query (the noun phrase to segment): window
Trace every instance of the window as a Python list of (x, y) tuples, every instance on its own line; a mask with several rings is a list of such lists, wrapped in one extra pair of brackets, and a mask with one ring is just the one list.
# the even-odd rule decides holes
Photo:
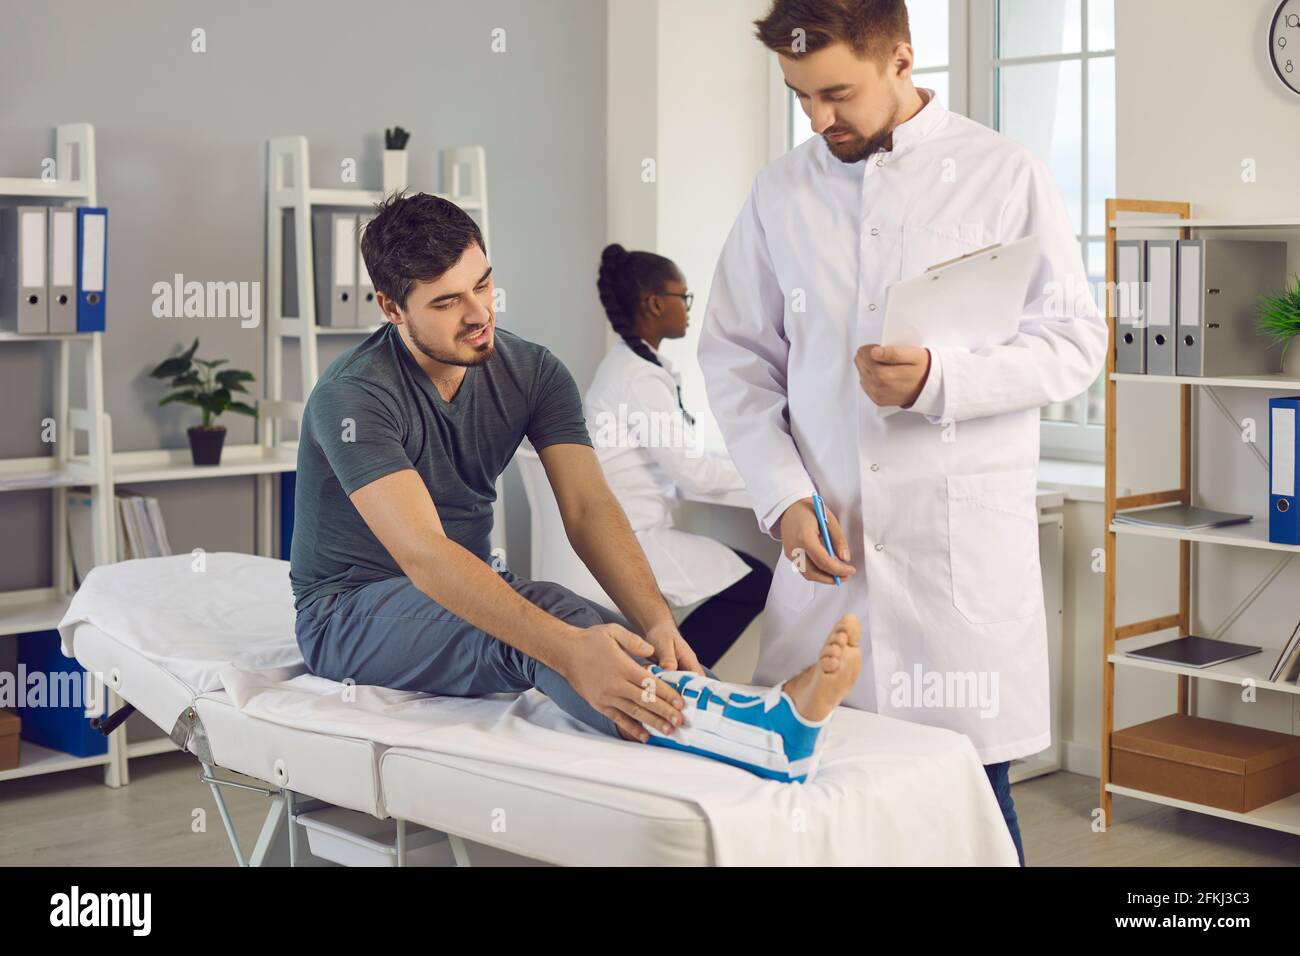
[[(1023, 143), (1046, 163), (1065, 199), (1099, 307), (1104, 307), (1105, 255), (1105, 199), (1116, 193), (1114, 0), (971, 0), (971, 116)], [(1085, 393), (1070, 401), (1049, 406), (1042, 410), (1042, 451), (1045, 456), (1101, 461), (1103, 452), (1104, 373)]]

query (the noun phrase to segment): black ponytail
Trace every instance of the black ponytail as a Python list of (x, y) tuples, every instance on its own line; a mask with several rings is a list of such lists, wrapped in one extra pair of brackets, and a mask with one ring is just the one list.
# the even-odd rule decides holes
[[(643, 295), (656, 292), (667, 282), (677, 278), (679, 273), (674, 263), (665, 257), (653, 253), (627, 250), (618, 243), (612, 243), (603, 250), (598, 273), (597, 286), (600, 300), (613, 329), (636, 355), (658, 366), (662, 366), (657, 357), (636, 333), (635, 326)], [(678, 402), (687, 423), (693, 425), (695, 421), (682, 405), (679, 387)]]

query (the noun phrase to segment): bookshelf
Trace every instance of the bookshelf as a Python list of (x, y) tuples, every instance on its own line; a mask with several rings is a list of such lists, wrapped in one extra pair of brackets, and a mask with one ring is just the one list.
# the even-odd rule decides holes
[[(381, 190), (318, 188), (310, 186), (309, 144), (305, 136), (275, 137), (268, 142), (266, 259), (265, 276), (268, 344), (266, 358), (267, 397), (275, 401), (283, 398), (283, 368), (285, 340), (298, 340), (301, 391), (304, 402), (319, 377), (319, 340), (321, 336), (365, 337), (378, 329), (378, 324), (357, 328), (317, 326), (312, 226), (312, 210), (318, 208), (367, 210), (390, 194), (408, 186), (407, 182), (385, 182)], [(457, 147), (441, 152), (441, 177), (448, 192), (437, 194), (459, 205), (474, 217), (490, 250), (485, 153), (482, 147)], [(296, 315), (285, 314), (285, 269), (292, 270), (297, 303)], [(286, 215), (292, 226), (293, 256), (286, 261)]]
[[(113, 452), (111, 419), (104, 410), (103, 336), (102, 332), (22, 334), (0, 331), (0, 347), (15, 347), (17, 343), (46, 342), (57, 345), (54, 412), (56, 442), (50, 455), (0, 460), (0, 493), (45, 490), (52, 492), (51, 587), (0, 592), (0, 637), (55, 629), (67, 610), (73, 591), (72, 561), (68, 545), (68, 508), (64, 488), (85, 487), (91, 491), (92, 560), (97, 566), (119, 560), (121, 553), (116, 537), (115, 502), (116, 485), (255, 474), (269, 486), (260, 489), (257, 520), (259, 553), (271, 554), (273, 535), (270, 475), (295, 468), (293, 446), (273, 447), (266, 421), (277, 416), (299, 418), (301, 407), (292, 403), (263, 403), (259, 408), (259, 439), (252, 444), (226, 447), (218, 466), (194, 466), (188, 449)], [(44, 200), (79, 205), (97, 206), (95, 135), (91, 124), (67, 124), (55, 129), (56, 180), (0, 178), (0, 200)], [(129, 758), (176, 748), (167, 737), (130, 742), (125, 725), (109, 736), (105, 754), (81, 758), (20, 740), (19, 767), (0, 772), (0, 781), (102, 765), (106, 785), (116, 787), (129, 783)], [(85, 407), (71, 407), (70, 386), (78, 362), (84, 378)], [(109, 688), (108, 713), (121, 706), (120, 698)]]
[[(1116, 512), (1167, 504), (1193, 504), (1193, 389), (1235, 388), (1300, 391), (1300, 380), (1280, 374), (1199, 377), (1116, 373), (1115, 366), (1115, 243), (1119, 229), (1176, 230), (1179, 238), (1191, 238), (1192, 229), (1300, 229), (1300, 218), (1193, 218), (1189, 202), (1107, 199), (1106, 204), (1107, 322), (1110, 336), (1106, 367), (1105, 482), (1105, 563), (1102, 678), (1100, 806), (1106, 828), (1113, 826), (1112, 797), (1116, 794), (1300, 835), (1300, 793), (1244, 814), (1113, 784), (1111, 777), (1111, 752), (1117, 667), (1163, 672), (1175, 677), (1177, 713), (1190, 714), (1192, 681), (1201, 680), (1239, 685), (1249, 678), (1260, 691), (1293, 695), (1293, 708), (1300, 708), (1300, 686), (1267, 680), (1275, 658), (1267, 649), (1261, 654), (1203, 669), (1130, 658), (1124, 652), (1166, 641), (1165, 631), (1176, 629), (1178, 638), (1191, 634), (1192, 565), (1193, 547), (1209, 546), (1281, 552), (1273, 571), (1234, 611), (1234, 619), (1259, 596), (1300, 548), (1268, 541), (1267, 515), (1245, 524), (1200, 530), (1154, 528), (1114, 523)], [(1152, 386), (1176, 386), (1179, 391), (1179, 486), (1171, 489), (1137, 494), (1117, 495), (1117, 383), (1139, 382)], [(1162, 538), (1178, 542), (1178, 609), (1165, 615), (1121, 625), (1116, 623), (1117, 559), (1118, 540), (1130, 536)], [(1117, 219), (1117, 213), (1136, 214)]]
[[(320, 372), (319, 345), (322, 337), (353, 339), (368, 336), (379, 328), (378, 324), (354, 328), (319, 326), (316, 320), (315, 257), (313, 253), (312, 214), (314, 208), (368, 210), (389, 195), (409, 185), (404, 181), (385, 181), (380, 190), (312, 187), (309, 143), (305, 136), (273, 137), (268, 143), (265, 287), (267, 308), (266, 394), (272, 402), (284, 399), (284, 357), (286, 341), (297, 340), (302, 405), (318, 380)], [(433, 194), (454, 202), (472, 216), (479, 227), (487, 250), (491, 250), (489, 224), (485, 149), (479, 145), (442, 149), (435, 157), (444, 191)], [(498, 479), (492, 547), (504, 546), (505, 523), (503, 482)], [(286, 274), (292, 275), (297, 314), (287, 314), (285, 300)], [(275, 448), (284, 446), (278, 430), (271, 443)], [(292, 234), (292, 255), (286, 255), (288, 234)]]
[[(57, 347), (54, 389), (54, 438), (49, 455), (0, 459), (0, 493), (50, 490), (52, 497), (51, 586), (0, 592), (0, 638), (56, 628), (72, 598), (73, 580), (67, 535), (68, 510), (63, 489), (76, 485), (90, 488), (92, 545), (95, 561), (109, 563), (114, 552), (113, 493), (109, 477), (110, 421), (104, 410), (102, 332), (22, 334), (0, 331), (0, 347), (18, 347), (19, 343), (45, 342)], [(38, 201), (74, 206), (97, 206), (95, 137), (92, 124), (78, 123), (55, 126), (55, 179), (0, 177), (0, 201), (6, 203)], [(107, 753), (81, 758), (20, 741), (20, 763), (16, 769), (0, 771), (0, 781), (88, 767), (103, 766), (106, 785), (120, 786), (121, 739), (109, 739)], [(84, 375), (84, 406), (72, 407), (70, 397), (73, 374)], [(110, 690), (108, 700), (110, 709), (121, 703)], [(85, 452), (76, 452), (83, 440)]]
[[(51, 587), (0, 592), (0, 637), (56, 628), (66, 611), (73, 592), (72, 562), (68, 544), (66, 488), (77, 486), (91, 489), (94, 564), (118, 561), (122, 552), (116, 539), (115, 494), (117, 486), (243, 476), (256, 478), (255, 517), (257, 555), (277, 556), (277, 477), (296, 470), (297, 442), (284, 436), (300, 422), (306, 396), (318, 377), (317, 335), (365, 336), (376, 329), (316, 327), (310, 213), (312, 207), (368, 208), (405, 183), (385, 183), (383, 190), (310, 188), (306, 138), (286, 137), (269, 141), (266, 283), (267, 301), (264, 397), (259, 400), (254, 442), (224, 447), (220, 465), (194, 466), (189, 448), (114, 451), (110, 417), (104, 412), (102, 333), (20, 334), (0, 331), (0, 343), (49, 341), (59, 346), (54, 417), (60, 438), (51, 455), (0, 460), (0, 493), (47, 489), (54, 495)], [(55, 128), (57, 168), (61, 173), (77, 170), (76, 179), (0, 178), (0, 200), (40, 198), (80, 205), (96, 205), (94, 137), (90, 124), (71, 124)], [(105, 784), (115, 788), (129, 783), (129, 760), (176, 749), (167, 736), (131, 741), (126, 723), (109, 736), (107, 753), (83, 758), (20, 742), (20, 766), (0, 773), (0, 781), (92, 766), (104, 766)], [(451, 199), (474, 215), (488, 243), (485, 155), (482, 147), (461, 147), (441, 152), (441, 171)], [(282, 315), (283, 210), (294, 216), (299, 316)], [(286, 338), (299, 338), (304, 401), (283, 401), (283, 343)], [(69, 407), (69, 380), (78, 349), (84, 365), (86, 408)], [(109, 689), (108, 712), (118, 709), (122, 701)], [(76, 455), (76, 438), (83, 437), (87, 451)], [(499, 533), (504, 534), (504, 519), (498, 514)]]
[[(367, 335), (375, 329), (316, 327), (310, 217), (312, 207), (368, 208), (405, 183), (385, 183), (381, 190), (311, 188), (307, 138), (297, 136), (273, 139), (269, 142), (267, 191), (266, 302), (263, 397), (259, 400), (255, 442), (225, 446), (219, 466), (194, 466), (188, 448), (113, 452), (109, 433), (108, 473), (109, 503), (117, 485), (139, 486), (151, 483), (248, 476), (255, 478), (255, 554), (283, 558), (277, 539), (277, 505), (282, 506), (277, 477), (296, 471), (297, 441), (286, 437), (299, 424), (306, 399), (319, 374), (317, 335)], [(477, 215), (486, 240), (486, 185), (483, 149), (474, 147), (444, 151), (442, 173), (457, 195), (449, 197)], [(294, 217), (296, 255), (293, 262), (299, 295), (299, 316), (285, 317), (282, 310), (283, 210), (290, 210)], [(167, 737), (130, 741), (125, 723), (110, 739), (119, 739), (119, 782), (129, 783), (129, 759), (176, 749)], [(285, 338), (299, 338), (303, 388), (301, 401), (283, 401), (283, 345)], [(121, 554), (111, 549), (115, 561)]]

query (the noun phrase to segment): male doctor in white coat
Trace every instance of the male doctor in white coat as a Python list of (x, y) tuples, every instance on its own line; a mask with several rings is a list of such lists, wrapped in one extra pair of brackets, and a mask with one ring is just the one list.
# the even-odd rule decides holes
[[(930, 91), (912, 86), (913, 55), (904, 0), (777, 0), (757, 26), (818, 134), (761, 171), (724, 247), (712, 285), (699, 351), (712, 409), (751, 494), (761, 528), (781, 541), (786, 557), (775, 572), (755, 681), (771, 682), (796, 669), (840, 615), (852, 610), (863, 620), (863, 674), (845, 704), (904, 719), (952, 729), (970, 737), (986, 770), (1023, 864), (1023, 850), (1007, 778), (1009, 761), (1050, 745), (1046, 624), (1038, 554), (1036, 492), (1040, 406), (1078, 396), (1098, 375), (1108, 339), (1104, 319), (1093, 300), (1068, 212), (1046, 166), (1023, 146), (960, 115), (946, 111)], [(951, 257), (1037, 235), (1042, 253), (1014, 339), (981, 349), (880, 347), (887, 286)], [(811, 499), (818, 492), (826, 502), (834, 556), (823, 547)], [(898, 406), (905, 411), (881, 419), (876, 406)]]

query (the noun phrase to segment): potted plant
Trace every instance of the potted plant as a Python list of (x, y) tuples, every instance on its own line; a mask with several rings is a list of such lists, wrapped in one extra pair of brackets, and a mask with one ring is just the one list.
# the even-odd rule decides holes
[(193, 464), (198, 465), (219, 465), (226, 431), (225, 426), (215, 424), (216, 418), (228, 411), (256, 417), (256, 407), (235, 399), (235, 393), (249, 393), (244, 383), (255, 380), (250, 372), (229, 368), (218, 370), (227, 359), (205, 360), (195, 358), (199, 343), (197, 337), (192, 346), (181, 355), (164, 360), (149, 374), (155, 379), (170, 379), (169, 385), (174, 391), (160, 400), (159, 406), (178, 401), (202, 409), (202, 424), (188, 428)]
[(1300, 330), (1300, 276), (1295, 276), (1296, 283), (1294, 288), (1285, 289), (1276, 294), (1262, 297), (1258, 306), (1256, 327), (1260, 334), (1272, 337), (1275, 344), (1283, 344), (1281, 371), (1290, 378), (1300, 379), (1300, 350), (1292, 351), (1290, 347)]
[(382, 165), (382, 191), (387, 195), (400, 191), (408, 185), (408, 154), (405, 149), (410, 134), (399, 126), (385, 130), (385, 146)]

